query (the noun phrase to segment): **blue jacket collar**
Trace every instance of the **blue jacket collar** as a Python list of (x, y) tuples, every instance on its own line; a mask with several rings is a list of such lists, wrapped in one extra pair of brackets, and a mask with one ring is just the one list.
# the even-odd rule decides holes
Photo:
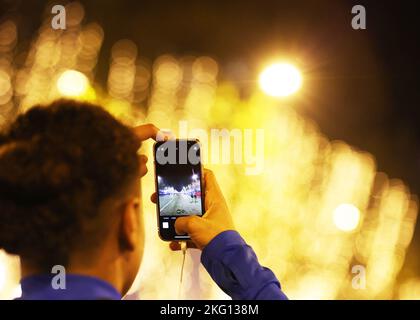
[(52, 281), (55, 275), (53, 274), (40, 274), (26, 277), (21, 280), (22, 295), (20, 299), (29, 300), (101, 300), (121, 300), (121, 295), (112, 285), (107, 282), (95, 277), (75, 274), (67, 274), (65, 277), (65, 289), (54, 289), (52, 285)]

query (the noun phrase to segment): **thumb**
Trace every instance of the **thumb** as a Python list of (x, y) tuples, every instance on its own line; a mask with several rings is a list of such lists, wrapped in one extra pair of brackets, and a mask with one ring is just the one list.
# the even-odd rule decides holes
[(185, 234), (185, 233), (189, 234), (193, 232), (197, 227), (200, 222), (201, 218), (197, 216), (190, 216), (186, 217), (180, 217), (176, 219), (175, 224), (175, 230), (177, 234)]

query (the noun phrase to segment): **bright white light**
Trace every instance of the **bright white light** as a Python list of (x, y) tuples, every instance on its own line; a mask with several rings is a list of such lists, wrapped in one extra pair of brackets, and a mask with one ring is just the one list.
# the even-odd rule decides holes
[(88, 78), (82, 73), (74, 70), (65, 70), (59, 77), (57, 81), (57, 88), (60, 93), (65, 96), (76, 97), (83, 95), (87, 91), (89, 84)]
[(21, 285), (17, 285), (13, 290), (11, 296), (12, 299), (20, 298), (22, 296), (22, 292)]
[(3, 290), (5, 285), (6, 285), (7, 275), (7, 271), (5, 263), (0, 259), (0, 293)]
[(193, 174), (192, 177), (193, 180), (196, 180), (198, 178), (197, 174)]
[(333, 217), (335, 226), (342, 231), (350, 232), (356, 229), (359, 223), (360, 219), (360, 212), (358, 208), (351, 204), (341, 204), (334, 210)]
[(261, 74), (259, 79), (259, 83), (262, 90), (267, 94), (271, 96), (278, 97), (285, 97), (290, 95), (298, 91), (302, 84), (302, 78), (301, 74), (297, 68), (290, 64), (286, 63), (276, 63), (266, 68)]

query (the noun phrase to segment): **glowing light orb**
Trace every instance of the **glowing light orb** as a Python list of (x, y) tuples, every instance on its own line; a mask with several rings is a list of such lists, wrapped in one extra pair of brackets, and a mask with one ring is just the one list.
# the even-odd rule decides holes
[(349, 232), (354, 231), (358, 227), (360, 220), (360, 213), (359, 209), (355, 206), (351, 204), (342, 204), (335, 208), (333, 213), (333, 217), (334, 223), (337, 228), (342, 231)]
[(11, 88), (11, 80), (9, 74), (4, 71), (0, 69), (0, 97), (6, 95), (7, 93)]
[(3, 290), (6, 284), (7, 280), (7, 270), (5, 265), (3, 261), (0, 260), (0, 291)]
[(60, 93), (65, 96), (74, 97), (79, 97), (86, 93), (89, 86), (89, 82), (87, 77), (83, 73), (73, 70), (65, 70), (59, 77), (57, 81), (57, 88)]
[(259, 83), (262, 90), (267, 94), (271, 96), (278, 97), (286, 97), (291, 95), (298, 91), (301, 87), (302, 83), (302, 76), (299, 70), (294, 66), (290, 64), (286, 63), (276, 63), (266, 68), (261, 74), (259, 78)]

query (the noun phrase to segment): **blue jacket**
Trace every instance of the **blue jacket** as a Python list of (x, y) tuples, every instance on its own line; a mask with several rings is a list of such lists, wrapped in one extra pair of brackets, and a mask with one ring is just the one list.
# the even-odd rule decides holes
[[(234, 299), (263, 300), (283, 300), (288, 299), (281, 290), (280, 284), (272, 271), (260, 265), (252, 248), (246, 244), (242, 237), (235, 231), (225, 231), (214, 238), (202, 251), (201, 262), (214, 280), (222, 290)], [(88, 276), (71, 274), (66, 275), (66, 290), (54, 290), (51, 283), (53, 275), (44, 274), (27, 277), (21, 280), (22, 294), (21, 299), (41, 300), (74, 299), (121, 299), (120, 293), (110, 284), (97, 278)]]

